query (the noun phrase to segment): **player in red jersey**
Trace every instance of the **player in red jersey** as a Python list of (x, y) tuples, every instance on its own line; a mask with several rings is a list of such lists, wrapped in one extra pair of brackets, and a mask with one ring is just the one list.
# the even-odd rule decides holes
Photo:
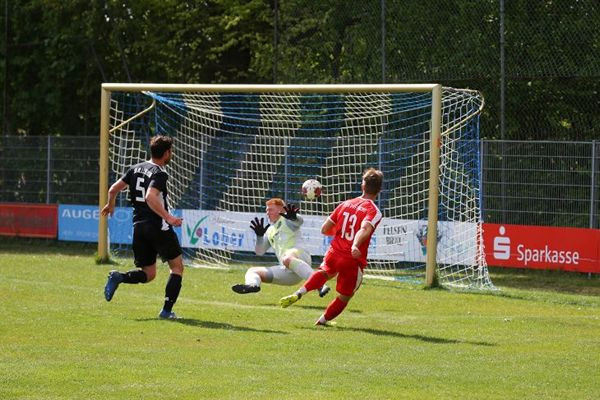
[(318, 289), (328, 280), (337, 275), (336, 289), (338, 296), (330, 303), (321, 317), (316, 321), (315, 325), (325, 325), (342, 312), (362, 282), (363, 271), (367, 263), (367, 253), (371, 237), (382, 218), (382, 214), (374, 202), (381, 190), (383, 179), (383, 173), (377, 169), (371, 168), (364, 172), (361, 187), (363, 194), (359, 197), (341, 202), (323, 224), (320, 231), (325, 235), (334, 237), (321, 265), (310, 277), (301, 288), (291, 295), (284, 297), (280, 300), (280, 305), (285, 308), (299, 300), (307, 292)]

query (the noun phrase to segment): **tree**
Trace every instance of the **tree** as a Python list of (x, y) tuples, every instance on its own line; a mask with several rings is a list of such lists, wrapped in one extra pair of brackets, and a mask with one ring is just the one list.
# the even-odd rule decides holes
[(80, 0), (67, 0), (59, 2), (48, 0), (33, 0), (26, 2), (9, 2), (10, 32), (10, 55), (8, 66), (10, 73), (7, 107), (12, 127), (9, 133), (36, 135), (47, 134), (96, 135), (99, 123), (100, 86), (102, 82), (172, 82), (176, 83), (249, 82), (268, 82), (271, 77), (255, 59), (269, 58), (268, 44), (272, 36), (272, 11), (265, 1), (216, 0), (203, 2), (157, 1), (142, 0), (91, 2)]

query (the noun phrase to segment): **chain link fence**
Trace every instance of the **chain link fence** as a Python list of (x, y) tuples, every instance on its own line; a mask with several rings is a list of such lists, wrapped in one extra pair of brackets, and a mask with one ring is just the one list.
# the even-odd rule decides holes
[(600, 3), (596, 0), (551, 1), (501, 0), (455, 1), (389, 0), (371, 1), (353, 0), (322, 2), (310, 0), (275, 1), (273, 79), (277, 83), (391, 83), (437, 82), (450, 86), (480, 90), (486, 99), (481, 131), (482, 137), (491, 139), (568, 140), (574, 138), (592, 140), (597, 137), (600, 124)]
[[(5, 1), (3, 59), (0, 63), (0, 76), (4, 77), (0, 108), (3, 134), (17, 134), (93, 132), (98, 125), (98, 93), (100, 81), (219, 83), (409, 83), (438, 82), (446, 86), (480, 90), (487, 101), (481, 119), (481, 136), (488, 139), (529, 140), (593, 140), (600, 137), (600, 0), (367, 0), (272, 0), (204, 2), (91, 2), (83, 14), (80, 2), (36, 2)], [(36, 85), (34, 90), (23, 90), (32, 79), (44, 84)], [(72, 24), (52, 23), (59, 18), (70, 18)]]
[(75, 204), (98, 204), (98, 172), (99, 138), (87, 136), (70, 136), (64, 137), (42, 136), (1, 136), (0, 141), (0, 201), (7, 202), (54, 203)]
[[(580, 142), (553, 142), (499, 141), (481, 140), (482, 164), (482, 203), (484, 222), (534, 225), (600, 228), (600, 141)], [(9, 137), (0, 137), (0, 202), (17, 202), (83, 204), (98, 205), (98, 165), (99, 141), (97, 137)]]
[(483, 215), (486, 222), (533, 225), (600, 228), (599, 214), (600, 204), (598, 193), (599, 186), (600, 142), (557, 142), (545, 141), (537, 142), (515, 141), (482, 141), (483, 179)]

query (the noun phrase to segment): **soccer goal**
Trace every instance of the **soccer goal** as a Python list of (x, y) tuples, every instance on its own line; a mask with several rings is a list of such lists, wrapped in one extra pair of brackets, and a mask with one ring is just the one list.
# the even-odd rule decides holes
[[(321, 223), (340, 201), (360, 195), (361, 174), (367, 167), (376, 167), (384, 172), (384, 188), (377, 201), (384, 217), (371, 241), (367, 274), (394, 279), (420, 280), (428, 284), (464, 288), (493, 288), (484, 258), (481, 217), (479, 117), (484, 103), (482, 96), (476, 91), (443, 87), (437, 84), (383, 85), (199, 85), (155, 84), (102, 84), (100, 172), (99, 196), (101, 207), (106, 201), (108, 184), (123, 174), (130, 165), (149, 158), (148, 142), (151, 136), (166, 134), (174, 137), (174, 157), (168, 168), (171, 203), (185, 220), (179, 232), (186, 256), (196, 265), (245, 268), (256, 264), (273, 263), (274, 258), (257, 257), (253, 252), (255, 236), (249, 225), (251, 218), (264, 215), (265, 201), (274, 196), (298, 204), (305, 220), (302, 237), (316, 267), (330, 242), (320, 232)], [(123, 193), (116, 204), (121, 206), (110, 220), (102, 218), (99, 225), (98, 257), (105, 259), (131, 244), (130, 212)], [(318, 179), (323, 186), (323, 195), (309, 202), (301, 196), (301, 183), (310, 178)]]

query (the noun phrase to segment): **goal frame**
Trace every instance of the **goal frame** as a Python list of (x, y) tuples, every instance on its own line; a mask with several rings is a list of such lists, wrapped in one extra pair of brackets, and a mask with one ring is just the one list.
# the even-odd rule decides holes
[[(266, 84), (202, 84), (102, 83), (101, 88), (99, 178), (99, 204), (100, 210), (106, 203), (108, 198), (110, 115), (110, 102), (111, 92), (142, 92), (146, 91), (169, 92), (256, 93), (366, 93), (431, 92), (431, 111), (429, 149), (429, 169), (427, 240), (426, 275), (426, 286), (431, 287), (437, 285), (436, 267), (437, 251), (437, 236), (440, 154), (442, 122), (442, 84), (291, 84), (284, 85)], [(108, 234), (108, 216), (100, 216), (98, 227), (98, 261), (103, 262), (109, 261)], [(150, 110), (146, 109), (126, 122), (130, 121)]]

